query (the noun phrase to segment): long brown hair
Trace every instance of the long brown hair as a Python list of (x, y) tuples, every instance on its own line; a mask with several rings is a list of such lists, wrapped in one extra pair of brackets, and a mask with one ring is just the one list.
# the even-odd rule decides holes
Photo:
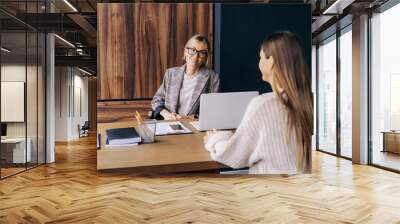
[(311, 76), (305, 58), (305, 51), (302, 45), (300, 38), (296, 35), (290, 32), (280, 32), (272, 35), (265, 39), (262, 44), (262, 49), (266, 58), (273, 57), (274, 63), (273, 73), (271, 81), (271, 84), (280, 102), (285, 105), (288, 110), (288, 131), (290, 135), (293, 129), (295, 131), (297, 144), (297, 167), (299, 172), (307, 173), (311, 173), (311, 141), (313, 130), (313, 99), (311, 89)]

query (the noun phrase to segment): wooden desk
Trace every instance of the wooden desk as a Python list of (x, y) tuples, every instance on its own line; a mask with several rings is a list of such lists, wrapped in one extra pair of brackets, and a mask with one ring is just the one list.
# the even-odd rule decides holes
[(187, 134), (163, 136), (156, 136), (156, 142), (151, 144), (143, 144), (136, 146), (125, 147), (105, 148), (105, 130), (111, 128), (131, 127), (136, 125), (135, 122), (109, 123), (102, 123), (98, 124), (98, 131), (101, 135), (101, 146), (97, 153), (97, 170), (100, 172), (118, 170), (139, 173), (164, 173), (181, 172), (209, 170), (223, 168), (227, 168), (224, 165), (214, 161), (210, 157), (208, 151), (204, 149), (203, 140), (204, 133), (198, 132), (192, 127), (188, 121), (182, 121), (183, 124), (194, 132), (193, 134)]

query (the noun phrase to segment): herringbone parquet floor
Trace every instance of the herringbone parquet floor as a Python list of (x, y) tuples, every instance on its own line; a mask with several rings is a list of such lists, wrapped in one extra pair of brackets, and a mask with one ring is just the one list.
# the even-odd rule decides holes
[(94, 138), (86, 138), (80, 141), (57, 145), (57, 163), (40, 167), (7, 179), (0, 181), (0, 223), (214, 223), (379, 223), (400, 223), (400, 175), (368, 166), (353, 165), (348, 161), (317, 152), (314, 153), (313, 174), (289, 177), (273, 176), (248, 176), (214, 175), (136, 176), (109, 174), (100, 176), (96, 175), (96, 152)]

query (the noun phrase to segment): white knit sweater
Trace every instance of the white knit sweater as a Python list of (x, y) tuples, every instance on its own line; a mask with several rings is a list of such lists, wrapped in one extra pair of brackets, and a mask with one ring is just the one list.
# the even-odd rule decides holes
[(249, 167), (249, 174), (297, 174), (296, 161), (296, 139), (294, 130), (288, 135), (288, 112), (284, 105), (280, 103), (274, 93), (266, 93), (257, 97), (250, 102), (246, 110), (244, 117), (235, 133), (228, 131), (219, 131), (211, 135), (205, 145), (205, 148), (210, 152), (212, 159), (234, 168)]

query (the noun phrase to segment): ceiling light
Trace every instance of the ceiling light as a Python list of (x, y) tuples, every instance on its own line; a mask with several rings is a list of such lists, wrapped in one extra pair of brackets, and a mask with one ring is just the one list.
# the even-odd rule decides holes
[(60, 36), (56, 34), (53, 35), (68, 45), (73, 48), (75, 48), (75, 45), (74, 45), (70, 42)]
[(1, 47), (1, 51), (3, 51), (7, 53), (10, 53), (12, 51), (4, 47)]
[(67, 1), (69, 0), (63, 0), (65, 4), (67, 4), (74, 12), (78, 12), (78, 10), (69, 2)]
[(324, 11), (322, 14), (339, 14), (343, 13), (343, 9), (344, 9), (350, 5), (355, 0), (337, 0), (325, 10)]
[(84, 73), (90, 76), (93, 75), (93, 74), (89, 72), (78, 67), (78, 71), (79, 70)]

